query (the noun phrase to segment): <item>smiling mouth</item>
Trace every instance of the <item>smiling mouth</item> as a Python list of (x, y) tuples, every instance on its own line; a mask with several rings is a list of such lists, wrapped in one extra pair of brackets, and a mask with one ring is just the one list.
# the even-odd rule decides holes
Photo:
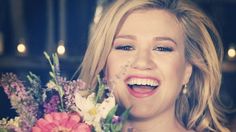
[(132, 85), (128, 84), (128, 87), (134, 91), (136, 92), (143, 93), (144, 93), (152, 91), (158, 87), (158, 86), (143, 85), (141, 85), (136, 84)]
[(129, 93), (134, 96), (138, 98), (141, 98), (150, 96), (156, 92), (156, 90), (159, 86), (159, 81), (155, 79), (143, 78), (129, 78), (129, 80), (128, 78), (126, 82), (127, 84)]

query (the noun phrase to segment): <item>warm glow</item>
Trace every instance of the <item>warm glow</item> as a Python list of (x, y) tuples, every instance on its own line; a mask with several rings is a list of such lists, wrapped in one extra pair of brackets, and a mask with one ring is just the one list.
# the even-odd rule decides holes
[(65, 46), (63, 45), (59, 45), (57, 49), (57, 53), (60, 55), (64, 55), (65, 53)]
[(3, 54), (4, 50), (3, 37), (3, 35), (0, 31), (0, 55)]
[(231, 59), (232, 58), (236, 57), (236, 50), (234, 48), (230, 48), (228, 51), (228, 55)]
[(26, 48), (25, 44), (21, 43), (20, 42), (17, 46), (17, 51), (20, 53), (25, 53), (26, 52)]

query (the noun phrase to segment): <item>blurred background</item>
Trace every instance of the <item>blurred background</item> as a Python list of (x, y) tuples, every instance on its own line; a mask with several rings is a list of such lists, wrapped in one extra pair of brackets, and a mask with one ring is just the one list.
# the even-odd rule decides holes
[[(112, 0), (0, 0), (0, 73), (11, 72), (23, 77), (30, 71), (40, 76), (43, 82), (48, 79), (49, 64), (44, 57), (43, 52), (45, 51), (51, 53), (57, 52), (60, 57), (62, 75), (70, 78), (75, 72), (81, 61), (86, 49), (88, 40), (88, 34), (91, 29), (91, 25), (96, 24), (100, 17), (103, 10)], [(214, 22), (222, 37), (224, 45), (225, 56), (222, 70), (223, 74), (221, 95), (228, 103), (231, 101), (236, 103), (236, 19), (236, 0), (193, 0)], [(10, 117), (15, 115), (14, 110), (10, 109), (10, 105), (5, 94), (1, 88), (0, 90), (0, 118), (5, 117)], [(235, 114), (232, 113), (228, 115), (232, 119)]]

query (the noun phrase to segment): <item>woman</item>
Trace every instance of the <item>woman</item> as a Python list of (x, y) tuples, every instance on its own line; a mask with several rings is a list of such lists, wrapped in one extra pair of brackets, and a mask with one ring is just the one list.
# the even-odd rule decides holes
[(80, 78), (93, 88), (96, 86), (96, 74), (103, 73), (108, 85), (112, 88), (120, 106), (126, 108), (131, 108), (130, 115), (128, 120), (123, 129), (125, 131), (133, 130), (138, 132), (161, 131), (181, 132), (188, 131), (230, 131), (223, 125), (226, 121), (224, 117), (218, 96), (221, 82), (221, 77), (222, 45), (220, 37), (213, 24), (204, 14), (191, 3), (185, 0), (119, 0), (110, 6), (92, 32), (89, 45), (82, 64)]

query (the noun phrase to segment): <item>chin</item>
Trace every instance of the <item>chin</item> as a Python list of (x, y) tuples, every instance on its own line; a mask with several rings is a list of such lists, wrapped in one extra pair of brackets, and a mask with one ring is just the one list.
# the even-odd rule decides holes
[(145, 108), (141, 107), (143, 108), (138, 107), (134, 107), (136, 106), (132, 107), (130, 112), (131, 118), (136, 119), (144, 119), (153, 117), (154, 116), (153, 112), (154, 113), (150, 108)]
[(130, 119), (133, 120), (144, 120), (152, 117), (154, 116), (146, 112), (145, 113), (143, 112), (131, 112), (130, 115)]

